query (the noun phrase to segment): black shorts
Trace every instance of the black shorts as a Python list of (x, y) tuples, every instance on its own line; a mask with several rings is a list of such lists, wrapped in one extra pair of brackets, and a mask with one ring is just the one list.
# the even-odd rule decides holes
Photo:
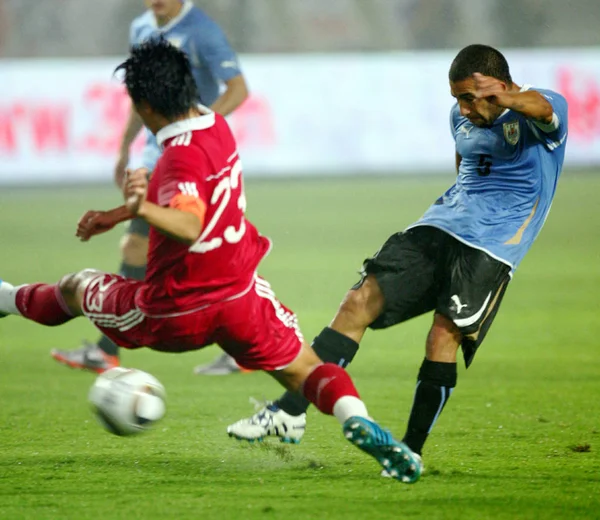
[(380, 316), (369, 326), (373, 329), (386, 328), (433, 310), (453, 321), (463, 335), (462, 348), (466, 366), (470, 365), (477, 349), (482, 342), (496, 314), (510, 278), (510, 267), (480, 250), (467, 246), (450, 235), (432, 226), (419, 226), (391, 236), (374, 256), (366, 260), (363, 266), (363, 278), (369, 274), (374, 275), (385, 297), (384, 308)]

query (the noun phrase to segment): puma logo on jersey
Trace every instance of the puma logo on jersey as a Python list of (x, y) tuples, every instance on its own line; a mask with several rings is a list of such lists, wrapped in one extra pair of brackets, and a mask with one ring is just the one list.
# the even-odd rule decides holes
[(462, 125), (459, 129), (459, 132), (461, 132), (465, 134), (465, 139), (469, 139), (469, 135), (470, 133), (473, 128), (473, 126)]
[(190, 182), (182, 182), (177, 185), (179, 189), (182, 194), (197, 197), (199, 197), (199, 194), (196, 183)]
[(468, 305), (466, 304), (462, 304), (458, 295), (452, 295), (451, 298), (452, 302), (455, 304), (456, 308), (456, 314), (460, 314), (463, 308), (468, 307)]
[(237, 68), (238, 66), (237, 62), (234, 60), (228, 60), (221, 62), (221, 67), (224, 68)]

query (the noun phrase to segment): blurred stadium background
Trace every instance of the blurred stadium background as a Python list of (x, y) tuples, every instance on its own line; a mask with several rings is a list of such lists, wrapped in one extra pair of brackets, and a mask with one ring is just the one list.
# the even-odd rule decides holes
[[(252, 97), (229, 118), (241, 148), (247, 176), (261, 176), (386, 173), (447, 172), (453, 146), (448, 130), (446, 115), (451, 103), (446, 80), (448, 65), (458, 49), (472, 42), (490, 43), (506, 52), (516, 83), (538, 84), (561, 91), (570, 102), (570, 138), (567, 167), (590, 167), (600, 163), (600, 53), (596, 45), (600, 5), (594, 0), (563, 2), (556, 0), (329, 0), (213, 0), (196, 2), (221, 24), (240, 55)], [(0, 183), (108, 181), (128, 107), (127, 96), (112, 72), (127, 50), (129, 23), (143, 11), (143, 0), (43, 0), (0, 0), (0, 163)], [(423, 135), (439, 143), (434, 149), (422, 154)]]
[[(195, 0), (196, 4), (218, 21), (226, 31), (237, 50), (241, 53), (378, 51), (426, 49), (456, 49), (476, 40), (500, 47), (543, 47), (595, 45), (597, 41), (598, 4), (593, 0), (560, 1), (554, 0), (330, 0), (326, 3), (316, 0)], [(122, 55), (127, 45), (129, 22), (142, 11), (142, 1), (132, 0), (1, 0), (2, 35), (1, 56), (8, 58), (106, 56)]]
[[(205, 512), (216, 518), (395, 518), (401, 516), (436, 518), (598, 518), (600, 479), (598, 444), (600, 381), (597, 289), (600, 284), (600, 47), (598, 43), (600, 1), (590, 0), (194, 0), (224, 27), (247, 76), (252, 97), (229, 120), (239, 140), (248, 182), (249, 215), (276, 244), (263, 269), (283, 301), (296, 310), (308, 338), (328, 322), (363, 258), (374, 252), (388, 235), (413, 222), (454, 179), (453, 143), (448, 130), (449, 91), (445, 73), (458, 49), (473, 42), (492, 44), (507, 53), (515, 81), (561, 90), (570, 103), (570, 130), (566, 168), (546, 227), (517, 274), (485, 346), (467, 375), (462, 368), (457, 393), (439, 422), (427, 452), (428, 475), (407, 493), (376, 479), (377, 470), (342, 444), (336, 424), (311, 411), (306, 443), (294, 448), (247, 449), (226, 442), (224, 426), (250, 412), (247, 395), (274, 397), (278, 388), (262, 374), (201, 379), (191, 375), (194, 364), (213, 358), (216, 349), (173, 357), (142, 351), (125, 353), (123, 363), (151, 371), (165, 383), (170, 399), (165, 428), (131, 442), (112, 439), (91, 422), (85, 400), (92, 376), (55, 365), (48, 355), (51, 346), (76, 346), (81, 337), (95, 338), (95, 331), (83, 321), (50, 330), (7, 318), (0, 328), (0, 518), (98, 518), (137, 518), (144, 500), (155, 502), (144, 518), (187, 518)], [(127, 109), (127, 98), (111, 72), (126, 52), (129, 23), (143, 11), (143, 0), (0, 0), (0, 277), (18, 283), (55, 280), (65, 272), (91, 266), (112, 271), (118, 263), (118, 231), (81, 246), (72, 236), (75, 222), (85, 209), (119, 205), (119, 194), (111, 184), (113, 164)], [(368, 335), (352, 370), (373, 414), (401, 434), (409, 407), (429, 316), (386, 332)]]

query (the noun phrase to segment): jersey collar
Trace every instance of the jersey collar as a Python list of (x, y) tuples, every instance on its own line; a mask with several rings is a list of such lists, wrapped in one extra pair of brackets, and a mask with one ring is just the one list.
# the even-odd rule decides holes
[(187, 132), (207, 129), (211, 127), (215, 124), (215, 113), (203, 105), (199, 105), (198, 108), (202, 115), (196, 117), (183, 120), (167, 125), (157, 132), (156, 137), (158, 145), (162, 147), (164, 142), (167, 140)]
[(165, 26), (158, 27), (154, 13), (151, 18), (153, 25), (161, 32), (167, 32), (180, 22), (189, 12), (194, 6), (193, 2), (190, 0), (185, 0), (179, 14), (168, 22)]

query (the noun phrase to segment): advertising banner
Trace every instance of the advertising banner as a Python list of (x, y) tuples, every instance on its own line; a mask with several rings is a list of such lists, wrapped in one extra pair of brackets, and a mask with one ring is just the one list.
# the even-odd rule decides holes
[[(449, 129), (449, 111), (453, 103), (446, 74), (453, 57), (452, 52), (415, 52), (409, 53), (314, 55), (248, 55), (240, 57), (252, 95), (228, 120), (237, 138), (246, 176), (265, 176), (347, 174), (381, 172), (397, 174), (453, 170), (454, 148)], [(110, 180), (129, 107), (126, 91), (112, 72), (121, 59), (116, 57), (104, 59), (0, 61), (0, 183), (80, 182)], [(506, 51), (514, 81), (557, 90), (568, 99), (570, 111), (567, 165), (586, 167), (600, 164), (600, 49), (554, 50)], [(132, 165), (138, 165), (144, 138), (141, 134), (132, 148)]]

